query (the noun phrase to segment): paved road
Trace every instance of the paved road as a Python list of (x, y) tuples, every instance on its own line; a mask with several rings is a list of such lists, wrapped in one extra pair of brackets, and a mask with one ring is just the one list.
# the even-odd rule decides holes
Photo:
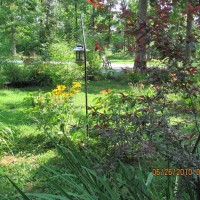
[[(121, 71), (123, 69), (133, 69), (134, 63), (130, 64), (115, 63), (112, 63), (112, 69), (116, 70), (117, 71)], [(147, 66), (147, 68), (155, 67), (162, 68), (164, 67), (162, 66)]]
[(112, 63), (112, 69), (118, 70), (122, 70), (122, 68), (125, 69), (125, 68), (130, 69), (132, 69), (134, 64), (135, 63), (131, 64), (127, 64), (117, 63)]

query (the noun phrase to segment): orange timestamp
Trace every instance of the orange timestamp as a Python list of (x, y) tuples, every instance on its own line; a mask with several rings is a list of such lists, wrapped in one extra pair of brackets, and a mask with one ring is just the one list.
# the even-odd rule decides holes
[(153, 168), (152, 170), (152, 174), (155, 176), (175, 176), (173, 175), (178, 176), (176, 175), (181, 176), (192, 176), (193, 174), (196, 175), (200, 175), (200, 169), (193, 169), (189, 168), (187, 169), (179, 168), (181, 169), (175, 168)]

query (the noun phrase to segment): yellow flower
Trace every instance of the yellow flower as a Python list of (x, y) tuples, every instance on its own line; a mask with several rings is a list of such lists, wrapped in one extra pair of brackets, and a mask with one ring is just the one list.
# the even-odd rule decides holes
[(66, 86), (64, 85), (58, 85), (56, 89), (57, 89), (62, 91), (66, 89)]
[(81, 86), (82, 85), (78, 82), (73, 82), (72, 85), (72, 87), (76, 88), (80, 88)]
[(62, 96), (65, 98), (67, 98), (71, 96), (71, 93), (67, 92), (63, 92), (65, 93), (62, 93)]
[(57, 89), (53, 89), (55, 90), (52, 90), (52, 93), (56, 95), (61, 95), (62, 93), (62, 91)]
[(70, 93), (73, 93), (71, 94), (76, 93), (80, 92), (80, 90), (78, 90), (73, 87), (70, 89)]
[(60, 99), (55, 99), (55, 101), (54, 99), (55, 103), (59, 104), (61, 102)]

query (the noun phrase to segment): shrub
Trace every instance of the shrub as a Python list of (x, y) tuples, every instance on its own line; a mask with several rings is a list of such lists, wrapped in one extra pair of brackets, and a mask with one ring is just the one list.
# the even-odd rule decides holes
[(147, 83), (149, 75), (148, 73), (134, 72), (133, 70), (125, 69), (121, 70), (123, 71), (119, 71), (119, 72), (112, 69), (109, 69), (105, 70), (102, 76), (106, 79), (111, 79), (122, 82), (123, 83)]
[(124, 73), (122, 77), (123, 77), (123, 81), (126, 82), (137, 83), (141, 82), (139, 83), (146, 83), (148, 79), (148, 74), (143, 73), (139, 72), (131, 72), (127, 71), (129, 72)]
[(13, 82), (21, 81), (25, 81), (28, 80), (29, 75), (29, 71), (26, 69), (25, 69), (23, 64), (15, 63), (14, 63), (5, 62), (1, 64), (1, 68), (2, 74), (5, 78), (6, 76), (6, 81)]
[(102, 70), (101, 62), (102, 62), (100, 57), (99, 57), (97, 53), (92, 52), (88, 52), (87, 57), (88, 63), (89, 61), (89, 66), (87, 66), (88, 74), (89, 78), (95, 80), (101, 79), (102, 77), (101, 68)]
[[(113, 156), (117, 158), (128, 158), (138, 153), (143, 151), (151, 153), (153, 148), (149, 142), (149, 138), (147, 130), (144, 130), (144, 128), (148, 123), (149, 125), (154, 118), (155, 122), (161, 116), (153, 116), (153, 111), (148, 110), (149, 105), (147, 104), (151, 103), (150, 99), (156, 99), (155, 95), (153, 96), (154, 93), (140, 96), (135, 96), (135, 94), (130, 92), (129, 94), (122, 91), (118, 93), (108, 90), (108, 91), (102, 90), (102, 97), (96, 99), (96, 106), (90, 107), (92, 118), (91, 126), (95, 133), (95, 137), (99, 138), (102, 145), (104, 145), (107, 154), (112, 157)], [(142, 146), (146, 146), (146, 149), (143, 149)], [(142, 103), (142, 100), (146, 100), (146, 102)]]
[(49, 68), (51, 78), (54, 85), (64, 84), (67, 85), (72, 85), (72, 82), (77, 81), (79, 81), (83, 79), (84, 75), (84, 68), (82, 66), (78, 66), (78, 65), (74, 63), (69, 63), (71, 64), (59, 65), (50, 65)]
[[(0, 78), (0, 87), (1, 89), (4, 85), (6, 81), (6, 76), (5, 75), (1, 75)], [(1, 74), (2, 74), (2, 73), (1, 72)]]
[(29, 71), (29, 78), (28, 76), (29, 81), (33, 82), (33, 84), (43, 86), (52, 84), (52, 79), (50, 71), (50, 65), (47, 63), (43, 63), (35, 61), (34, 62), (26, 65), (25, 66)]
[(2, 77), (2, 81), (7, 82), (14, 82), (12, 83), (21, 82), (29, 82), (33, 85), (49, 85), (52, 81), (50, 75), (49, 67), (48, 64), (43, 64), (34, 60), (32, 62), (28, 63), (13, 63), (5, 62), (1, 65)]
[(50, 54), (51, 60), (61, 62), (66, 62), (66, 61), (68, 62), (72, 60), (74, 60), (74, 53), (72, 49), (73, 49), (70, 45), (65, 42), (61, 42), (59, 43), (55, 43), (51, 45), (49, 50)]
[[(118, 93), (106, 91), (101, 91), (105, 95), (97, 99), (96, 105), (90, 108), (92, 117), (91, 126), (95, 133), (94, 136), (99, 139), (99, 143), (104, 146), (104, 155), (108, 155), (109, 159), (111, 157), (122, 158), (125, 160), (131, 160), (131, 158), (149, 156), (162, 156), (174, 167), (180, 169), (195, 169), (200, 165), (199, 160), (198, 146), (200, 141), (200, 132), (198, 120), (199, 116), (199, 105), (200, 87), (197, 78), (199, 75), (198, 69), (194, 67), (190, 64), (183, 64), (183, 66), (171, 65), (166, 69), (154, 71), (155, 69), (148, 72), (153, 80), (150, 82), (154, 85), (148, 89), (153, 93), (138, 95), (133, 91), (129, 93), (125, 93), (122, 91)], [(195, 173), (190, 176), (184, 176), (178, 183), (178, 190), (177, 195), (182, 196), (182, 189), (187, 190), (191, 200), (193, 195), (198, 195), (199, 180), (197, 178)], [(184, 128), (186, 131), (188, 126), (190, 126), (189, 132), (185, 133)], [(179, 112), (174, 110), (177, 104)], [(188, 113), (193, 120), (188, 119)], [(181, 118), (181, 124), (177, 121)], [(172, 122), (175, 117), (176, 121)], [(172, 99), (170, 95), (174, 95)], [(185, 113), (186, 108), (188, 112)]]

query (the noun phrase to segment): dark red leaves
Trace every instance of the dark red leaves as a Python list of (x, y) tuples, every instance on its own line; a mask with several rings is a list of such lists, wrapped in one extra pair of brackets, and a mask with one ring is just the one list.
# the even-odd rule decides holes
[(95, 51), (102, 51), (102, 47), (101, 47), (99, 42), (97, 40), (95, 43)]
[(101, 129), (101, 126), (97, 125), (95, 125), (94, 128), (99, 129)]
[(199, 9), (200, 11), (200, 6), (193, 7), (189, 2), (187, 6), (188, 8), (188, 10), (184, 10), (180, 13), (185, 14), (191, 13), (192, 14), (196, 14)]
[(193, 68), (188, 69), (188, 72), (191, 74), (196, 74), (198, 72), (196, 68), (195, 67), (191, 67)]
[(103, 5), (104, 1), (105, 0), (86, 0), (86, 2), (91, 3), (92, 3), (93, 8), (94, 7), (98, 7), (96, 8), (101, 9), (104, 4)]

